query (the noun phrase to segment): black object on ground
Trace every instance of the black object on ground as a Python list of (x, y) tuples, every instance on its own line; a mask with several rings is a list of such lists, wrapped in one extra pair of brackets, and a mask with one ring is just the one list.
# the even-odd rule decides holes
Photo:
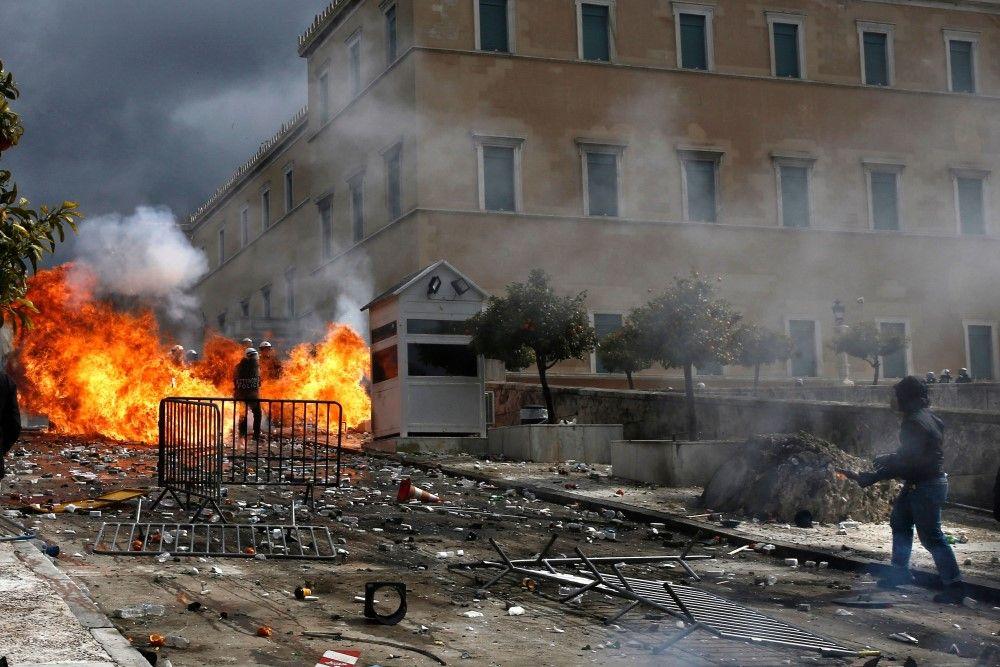
[(794, 522), (797, 527), (804, 528), (812, 528), (813, 524), (813, 514), (807, 509), (802, 509), (797, 512), (794, 517)]
[[(365, 582), (365, 599), (364, 614), (366, 618), (371, 619), (380, 624), (390, 626), (398, 624), (405, 616), (407, 612), (406, 593), (406, 584), (401, 582)], [(388, 588), (396, 591), (400, 599), (399, 607), (393, 613), (385, 615), (377, 613), (374, 606), (374, 597), (376, 592), (383, 588)]]

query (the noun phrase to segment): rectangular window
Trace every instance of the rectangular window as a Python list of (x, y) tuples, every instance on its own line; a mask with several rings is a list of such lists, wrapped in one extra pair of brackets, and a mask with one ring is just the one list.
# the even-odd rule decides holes
[(788, 320), (788, 332), (793, 344), (793, 351), (790, 363), (792, 377), (818, 377), (818, 363), (816, 345), (816, 322), (812, 320)]
[(261, 192), (260, 199), (260, 205), (261, 209), (260, 213), (261, 219), (261, 232), (266, 231), (270, 224), (270, 191), (266, 189)]
[(397, 334), (397, 323), (394, 319), (393, 321), (375, 328), (371, 332), (371, 340), (372, 344), (385, 340), (394, 336)]
[(361, 36), (359, 34), (349, 39), (348, 44), (350, 88), (352, 97), (356, 97), (361, 92)]
[(899, 229), (898, 191), (898, 176), (897, 172), (871, 171), (869, 177), (872, 228), (876, 230), (894, 231)]
[(285, 292), (286, 312), (287, 318), (293, 318), (296, 312), (295, 301), (295, 268), (290, 268), (285, 271)]
[(323, 259), (330, 259), (333, 255), (333, 228), (331, 198), (328, 196), (318, 203), (321, 231), (321, 251)]
[(249, 233), (248, 210), (247, 206), (243, 206), (240, 211), (240, 233), (241, 247), (245, 247), (249, 241)]
[(778, 167), (781, 190), (781, 197), (782, 225), (786, 227), (795, 227), (802, 228), (810, 226), (808, 185), (809, 185), (808, 169), (806, 167), (782, 165)]
[(385, 157), (386, 171), (386, 202), (388, 218), (390, 221), (398, 218), (401, 214), (401, 146), (397, 145), (388, 152)]
[(958, 208), (961, 233), (967, 235), (985, 235), (985, 225), (983, 191), (983, 179), (971, 177), (956, 177), (956, 187), (958, 202)]
[[(601, 341), (609, 335), (620, 329), (623, 325), (623, 316), (620, 314), (615, 314), (595, 313), (593, 317), (593, 323), (598, 342)], [(605, 366), (600, 351), (599, 347), (595, 357), (595, 371), (598, 373), (605, 373), (609, 372)]]
[(864, 84), (878, 86), (890, 86), (889, 65), (889, 38), (888, 33), (864, 31), (862, 35), (864, 67)]
[(515, 174), (515, 148), (503, 146), (491, 146), (487, 145), (482, 147), (484, 199), (484, 209), (490, 211), (516, 211)]
[(467, 324), (466, 320), (445, 320), (423, 319), (407, 319), (407, 334), (413, 334), (436, 335), (468, 335)]
[(975, 93), (974, 59), (974, 42), (965, 40), (951, 39), (948, 42), (950, 69), (950, 88), (952, 92)]
[[(882, 357), (881, 364), (882, 376), (886, 378), (900, 378), (905, 377), (908, 373), (907, 352), (906, 345), (903, 348), (890, 355)], [(906, 326), (905, 322), (881, 322), (879, 325), (881, 333), (886, 336), (898, 336), (905, 339), (906, 333)]]
[(391, 65), (397, 58), (397, 29), (396, 8), (395, 3), (386, 9), (385, 14), (386, 48), (387, 65)]
[(582, 3), (580, 7), (581, 55), (583, 59), (595, 61), (610, 61), (611, 57), (610, 36), (610, 9), (609, 5)]
[(293, 169), (290, 167), (284, 171), (284, 198), (285, 212), (286, 214), (291, 211), (294, 207), (293, 173)]
[(226, 311), (222, 311), (217, 317), (217, 322), (219, 330), (224, 334), (226, 331), (227, 316)]
[(360, 241), (365, 237), (364, 197), (363, 176), (360, 175), (353, 178), (349, 183), (350, 210), (352, 225), (352, 237), (355, 243)]
[(408, 363), (408, 375), (412, 377), (442, 377), (446, 376), (469, 377), (478, 377), (478, 362), (477, 357), (471, 346), (458, 344), (438, 344), (408, 343), (407, 347)]
[(330, 116), (330, 99), (329, 78), (327, 72), (323, 72), (318, 78), (319, 115), (320, 121), (324, 122), (328, 120)]
[(261, 289), (261, 291), (263, 310), (263, 317), (267, 319), (271, 318), (271, 286), (266, 286)]
[(971, 377), (975, 380), (983, 380), (992, 379), (994, 366), (993, 353), (993, 326), (985, 324), (967, 324), (968, 367)]
[(226, 258), (225, 247), (225, 228), (220, 228), (218, 232), (218, 262), (220, 266), (224, 263)]
[(479, 32), (479, 48), (484, 51), (502, 52), (506, 54), (509, 50), (508, 0), (478, 0)]
[(706, 27), (707, 17), (702, 14), (694, 14), (680, 13), (679, 18), (679, 27), (681, 67), (687, 69), (705, 70), (709, 69), (708, 64), (707, 37)]
[(691, 159), (684, 162), (684, 172), (686, 180), (686, 201), (687, 221), (717, 222), (716, 181), (716, 174), (717, 162), (710, 160)]
[(241, 317), (246, 318), (250, 318), (250, 303), (249, 299), (245, 299), (240, 302), (240, 307)]
[(778, 77), (801, 78), (799, 43), (799, 25), (792, 23), (773, 22), (772, 27), (773, 50), (774, 60), (774, 75)]
[(396, 378), (398, 375), (398, 349), (396, 344), (380, 350), (376, 351), (372, 353), (372, 382), (375, 384)]
[(586, 156), (588, 203), (587, 215), (617, 217), (619, 213), (618, 196), (618, 156), (614, 153), (587, 151)]

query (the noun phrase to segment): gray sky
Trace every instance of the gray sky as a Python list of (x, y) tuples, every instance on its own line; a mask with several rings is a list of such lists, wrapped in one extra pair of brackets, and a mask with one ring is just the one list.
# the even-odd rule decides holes
[(14, 107), (22, 116), (26, 132), (19, 146), (5, 153), (0, 166), (13, 171), (21, 193), (36, 204), (76, 199), (88, 217), (114, 212), (128, 213), (142, 204), (168, 206), (181, 218), (207, 198), (257, 147), (305, 102), (305, 62), (297, 56), (297, 37), (330, 0), (0, 0), (0, 15), (6, 37), (0, 45), (0, 57), (14, 74), (22, 93)]

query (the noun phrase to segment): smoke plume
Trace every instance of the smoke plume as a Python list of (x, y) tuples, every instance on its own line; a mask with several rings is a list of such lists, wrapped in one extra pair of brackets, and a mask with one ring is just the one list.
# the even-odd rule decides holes
[(132, 215), (110, 214), (87, 220), (81, 229), (75, 251), (74, 264), (79, 267), (75, 278), (82, 280), (84, 270), (88, 275), (96, 296), (124, 296), (150, 302), (160, 312), (175, 321), (182, 321), (195, 312), (198, 300), (189, 292), (193, 286), (209, 269), (203, 253), (192, 246), (172, 213), (166, 208), (138, 207)]

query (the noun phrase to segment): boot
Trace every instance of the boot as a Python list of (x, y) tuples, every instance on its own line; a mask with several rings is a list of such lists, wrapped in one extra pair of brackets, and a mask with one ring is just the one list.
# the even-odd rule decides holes
[(965, 594), (964, 585), (960, 582), (955, 582), (945, 587), (943, 591), (933, 596), (933, 601), (937, 603), (946, 604), (958, 605), (962, 604)]

